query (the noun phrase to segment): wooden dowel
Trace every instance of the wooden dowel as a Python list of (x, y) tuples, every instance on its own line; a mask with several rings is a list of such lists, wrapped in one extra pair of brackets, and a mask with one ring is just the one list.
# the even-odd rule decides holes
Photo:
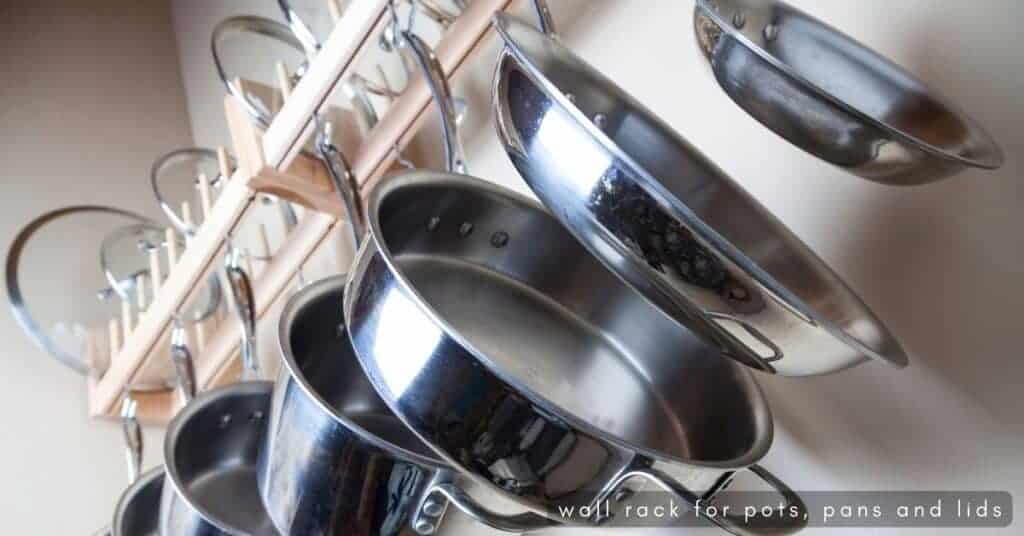
[(336, 0), (325, 0), (328, 10), (330, 16), (333, 24), (337, 24), (341, 17), (341, 10)]
[(209, 218), (212, 211), (211, 190), (210, 180), (205, 173), (199, 173), (197, 178), (198, 182), (198, 187), (203, 218), (204, 221)]
[(255, 274), (254, 268), (251, 251), (245, 250), (245, 254), (243, 258), (245, 269), (250, 276), (251, 277), (255, 277), (256, 273)]
[(160, 252), (159, 248), (154, 248), (149, 250), (148, 255), (149, 253), (150, 276), (153, 296), (153, 301), (156, 301), (159, 290), (162, 282), (162, 278), (160, 258)]
[(285, 101), (290, 97), (292, 91), (292, 87), (289, 72), (284, 62), (278, 61), (275, 64), (275, 71), (279, 88), (282, 96), (282, 100)]
[(225, 147), (217, 147), (217, 154), (219, 170), (223, 180), (228, 180), (231, 175), (231, 167), (230, 158)]
[(260, 247), (261, 251), (260, 256), (265, 259), (264, 263), (269, 263), (272, 253), (266, 225), (261, 222), (258, 227)]
[(128, 341), (133, 329), (132, 314), (130, 301), (125, 300), (121, 300), (122, 316), (122, 341)]
[(206, 330), (206, 320), (195, 322), (194, 326), (196, 345), (197, 352), (201, 354), (206, 346), (207, 335)]
[[(186, 201), (182, 202), (181, 209), (181, 214), (182, 220), (186, 227), (187, 228), (193, 228), (193, 221), (191, 211), (190, 203)], [(191, 236), (185, 236), (186, 245), (186, 249), (190, 246), (192, 238)]]
[(115, 354), (119, 352), (122, 346), (121, 327), (117, 319), (111, 318), (108, 324), (109, 347), (111, 362), (112, 362)]
[(179, 256), (178, 251), (177, 234), (173, 228), (169, 227), (165, 229), (165, 240), (167, 247), (168, 268), (169, 273), (177, 263)]
[(141, 315), (147, 308), (145, 282), (145, 276), (142, 274), (138, 274), (135, 281), (136, 289), (137, 307)]

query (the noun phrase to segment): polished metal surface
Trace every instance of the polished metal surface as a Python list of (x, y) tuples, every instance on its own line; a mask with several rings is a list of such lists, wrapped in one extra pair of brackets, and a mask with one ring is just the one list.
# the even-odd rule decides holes
[(157, 536), (161, 496), (164, 479), (164, 470), (162, 466), (149, 470), (123, 492), (115, 509), (112, 536)]
[[(265, 128), (269, 126), (272, 119), (270, 111), (253, 96), (247, 94), (237, 81), (234, 75), (228, 73), (225, 65), (223, 48), (232, 34), (247, 33), (264, 36), (276, 40), (302, 54), (311, 58), (316, 51), (306, 49), (306, 44), (294, 35), (289, 27), (276, 21), (262, 17), (246, 15), (231, 17), (222, 21), (214, 28), (211, 38), (211, 51), (218, 74), (230, 95), (234, 96), (250, 116), (260, 125)], [(302, 73), (298, 72), (294, 76), (300, 79)], [(265, 58), (269, 62), (273, 62), (276, 58)]]
[[(336, 276), (310, 284), (290, 299), (281, 314), (279, 336), (283, 365), (273, 396), (266, 440), (258, 469), (260, 493), (274, 524), (283, 535), (320, 535), (375, 536), (444, 533), (443, 519), (452, 513), (443, 497), (434, 494), (442, 485), (461, 489), (471, 482), (455, 474), (392, 413), (374, 390), (361, 369), (350, 344), (341, 309), (345, 276)], [(485, 512), (483, 522), (513, 524), (530, 518)], [(517, 532), (537, 525), (512, 525)], [(540, 517), (541, 526), (551, 524)]]
[(515, 167), (540, 199), (593, 255), (686, 331), (692, 330), (716, 344), (727, 356), (762, 371), (795, 376), (821, 374), (855, 365), (870, 357), (897, 366), (906, 366), (907, 358), (900, 345), (860, 299), (809, 248), (728, 176), (644, 107), (554, 39), (513, 18), (498, 13), (493, 23), (506, 43), (496, 74), (494, 96), (498, 133)]
[[(558, 506), (594, 505), (626, 484), (621, 476), (667, 487), (685, 501), (712, 495), (739, 469), (750, 466), (765, 454), (772, 440), (771, 414), (751, 373), (719, 355), (718, 351), (670, 320), (602, 266), (551, 215), (529, 200), (473, 177), (437, 172), (413, 171), (385, 180), (371, 195), (368, 207), (368, 236), (357, 258), (345, 298), (345, 316), (356, 355), (382, 398), (402, 420), (453, 467), (549, 518), (570, 523), (614, 523), (614, 519), (561, 518)], [(778, 483), (786, 501), (801, 507), (799, 499)], [(713, 519), (740, 532), (734, 520)]]
[[(220, 188), (231, 177), (223, 177), (219, 172), (219, 162), (217, 152), (209, 148), (190, 147), (175, 150), (160, 156), (152, 165), (150, 175), (150, 182), (153, 193), (161, 209), (177, 231), (186, 236), (194, 235), (196, 230), (196, 224), (185, 221), (183, 215), (179, 213), (180, 204), (172, 200), (167, 191), (173, 186), (169, 182), (181, 181), (183, 177), (171, 176), (168, 172), (177, 166), (183, 165), (191, 165), (195, 167), (187, 178), (190, 182), (190, 186), (196, 184), (197, 175), (204, 169), (217, 172), (208, 174), (210, 181), (210, 185), (215, 188)], [(236, 166), (234, 159), (229, 157), (229, 164), (233, 170)]]
[(125, 439), (130, 485), (121, 495), (115, 509), (112, 523), (108, 533), (113, 536), (156, 536), (158, 532), (159, 511), (164, 475), (164, 467), (158, 467), (140, 475), (143, 449), (141, 428), (136, 416), (137, 404), (132, 398), (129, 390), (123, 399), (121, 413), (123, 434)]
[(38, 347), (64, 365), (83, 375), (91, 373), (100, 374), (102, 370), (92, 370), (84, 355), (74, 355), (64, 349), (48, 335), (33, 316), (23, 294), (20, 278), (25, 277), (21, 264), (26, 249), (34, 236), (53, 222), (82, 214), (105, 214), (124, 219), (125, 223), (147, 223), (155, 225), (151, 220), (132, 212), (111, 207), (92, 205), (78, 205), (65, 207), (45, 213), (26, 224), (14, 238), (8, 250), (5, 269), (5, 281), (8, 299), (13, 315), (26, 333)]
[[(168, 248), (164, 228), (148, 221), (129, 224), (116, 228), (103, 237), (100, 247), (100, 268), (110, 286), (97, 292), (101, 299), (117, 296), (122, 300), (134, 304), (138, 302), (137, 292), (152, 289), (154, 284), (150, 271), (149, 250)], [(210, 276), (195, 297), (188, 300), (187, 306), (177, 317), (192, 323), (201, 322), (211, 317), (220, 306), (222, 297), (219, 280), (214, 276)], [(143, 276), (149, 283), (149, 287), (139, 288), (137, 284), (138, 276)], [(162, 266), (169, 272), (170, 268), (164, 253), (159, 254)], [(185, 240), (176, 235), (179, 250), (185, 249)], [(144, 295), (146, 301), (150, 298)]]
[(174, 417), (167, 430), (164, 447), (166, 470), (160, 510), (161, 536), (193, 536), (220, 535), (273, 536), (277, 535), (259, 497), (256, 475), (257, 461), (264, 438), (273, 384), (265, 381), (249, 381), (211, 390), (197, 396)]
[(700, 50), (708, 60), (716, 80), (731, 100), (768, 128), (809, 153), (864, 178), (885, 184), (908, 185), (927, 183), (956, 174), (966, 168), (996, 169), (1003, 164), (1003, 152), (980, 124), (903, 69), (838, 30), (780, 0), (696, 0), (694, 26)]

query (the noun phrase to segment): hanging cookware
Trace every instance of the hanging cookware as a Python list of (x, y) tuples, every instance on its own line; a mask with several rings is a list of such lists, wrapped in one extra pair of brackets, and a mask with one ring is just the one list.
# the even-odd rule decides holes
[[(277, 534), (260, 500), (256, 480), (256, 465), (266, 428), (266, 415), (269, 410), (272, 383), (256, 380), (258, 373), (254, 341), (255, 323), (251, 287), (243, 271), (232, 261), (227, 272), (242, 325), (241, 351), (243, 364), (242, 382), (208, 391), (190, 400), (168, 426), (164, 447), (166, 475), (160, 513), (161, 536), (208, 535), (273, 536)], [(191, 358), (183, 341), (181, 326), (176, 326), (174, 356), (178, 372), (184, 376), (182, 384), (187, 398), (194, 394), (195, 384), (190, 365)]]
[[(387, 179), (371, 193), (367, 211), (368, 232), (345, 293), (345, 317), (355, 352), (378, 393), (400, 419), (451, 466), (552, 520), (574, 524), (616, 521), (591, 518), (577, 507), (593, 508), (639, 480), (657, 486), (686, 503), (711, 499), (737, 471), (748, 467), (781, 493), (786, 504), (803, 511), (799, 496), (754, 463), (766, 453), (773, 439), (771, 414), (750, 372), (718, 355), (718, 351), (668, 319), (589, 255), (557, 221), (535, 203), (478, 179), (455, 173), (416, 171)], [(464, 162), (455, 139), (453, 114), (443, 76), (428, 80), (441, 110), (448, 170), (459, 169)], [(405, 36), (420, 61), (439, 71), (436, 59), (418, 38)], [(758, 533), (741, 519), (718, 516), (710, 520), (735, 532)], [(803, 520), (781, 520), (775, 532), (789, 532), (802, 527)]]
[[(592, 254), (669, 317), (720, 346), (724, 354), (762, 371), (795, 376), (827, 373), (857, 364), (870, 357), (902, 368), (908, 361), (902, 348), (865, 304), (802, 242), (743, 189), (648, 110), (550, 36), (504, 14), (496, 14), (493, 24), (506, 43), (497, 68), (494, 90), (497, 130), (512, 162), (538, 197)], [(544, 29), (550, 33), (552, 26), (544, 2), (536, 1)]]
[[(24, 226), (14, 238), (7, 253), (5, 283), (10, 306), (15, 318), (33, 342), (57, 361), (83, 375), (89, 374), (99, 378), (106, 369), (108, 362), (91, 362), (100, 356), (90, 350), (95, 341), (90, 341), (86, 326), (102, 326), (121, 313), (108, 304), (117, 295), (102, 270), (82, 270), (88, 259), (94, 262), (104, 239), (111, 231), (126, 225), (142, 224), (155, 226), (154, 222), (136, 213), (112, 207), (81, 205), (61, 208), (42, 214)], [(136, 389), (167, 389), (170, 382), (159, 380), (147, 385), (136, 385)], [(64, 295), (71, 299), (52, 305), (39, 296)], [(52, 263), (52, 251), (60, 251), (67, 263)], [(54, 273), (66, 268), (66, 273)]]
[[(156, 284), (152, 279), (151, 269), (148, 252), (155, 249), (164, 249), (169, 247), (164, 229), (152, 223), (140, 222), (122, 226), (114, 229), (103, 238), (100, 249), (100, 267), (110, 286), (100, 290), (98, 294), (101, 298), (116, 295), (122, 300), (134, 303), (139, 302), (138, 292), (146, 292), (146, 287), (139, 288), (140, 276), (148, 283), (150, 289)], [(221, 305), (221, 287), (215, 276), (210, 276), (197, 295), (187, 302), (187, 309), (178, 316), (190, 323), (203, 322), (214, 314)], [(160, 260), (162, 273), (170, 273), (171, 267), (165, 255), (160, 254)], [(175, 236), (177, 250), (183, 250), (186, 244), (181, 237)]]
[(900, 67), (827, 24), (779, 0), (695, 0), (694, 25), (698, 44), (722, 90), (737, 104), (765, 126), (807, 152), (866, 179), (890, 185), (923, 184), (951, 176), (967, 168), (996, 169), (1004, 163), (1001, 149), (980, 124)]
[(272, 399), (267, 435), (258, 470), (261, 496), (272, 520), (282, 535), (367, 536), (409, 534), (431, 534), (445, 529), (440, 520), (452, 515), (443, 492), (451, 489), (455, 505), (494, 528), (519, 532), (553, 524), (536, 515), (505, 515), (491, 513), (469, 496), (494, 495), (490, 490), (476, 489), (471, 480), (458, 475), (402, 424), (375, 392), (359, 365), (350, 344), (341, 309), (346, 276), (334, 276), (308, 285), (290, 299), (281, 313), (279, 336), (283, 365)]
[[(217, 152), (211, 149), (196, 147), (191, 147), (173, 150), (157, 158), (151, 167), (150, 180), (152, 191), (161, 209), (177, 231), (185, 236), (193, 236), (201, 221), (186, 221), (186, 215), (181, 213), (182, 204), (186, 202), (192, 207), (201, 207), (202, 201), (197, 192), (198, 176), (203, 173), (209, 180), (212, 190), (220, 189), (230, 177), (222, 177)], [(229, 157), (228, 164), (232, 171), (236, 166), (235, 160)]]
[[(291, 83), (296, 83), (304, 74), (319, 49), (319, 43), (313, 39), (311, 34), (304, 34), (298, 17), (290, 20), (291, 27), (267, 18), (253, 16), (235, 16), (221, 21), (214, 29), (211, 39), (211, 50), (218, 74), (228, 91), (259, 126), (268, 128), (276, 109), (273, 96), (268, 94), (261, 95), (244, 87), (235, 77), (264, 81), (274, 80), (273, 60), (280, 60), (290, 67), (293, 74)], [(368, 93), (381, 93), (385, 90), (368, 82), (357, 74), (341, 83), (342, 89), (350, 103), (358, 124), (365, 133), (377, 123), (378, 117), (368, 97)], [(245, 52), (246, 56), (232, 60), (229, 55), (230, 42), (244, 37), (251, 39), (258, 36), (265, 43), (257, 49), (253, 44), (237, 48)], [(263, 56), (254, 62), (252, 55), (257, 51)], [(259, 67), (263, 67), (263, 72), (257, 72)]]
[(164, 470), (162, 466), (151, 469), (145, 473), (141, 473), (141, 466), (143, 445), (141, 428), (136, 417), (136, 402), (127, 394), (122, 407), (122, 421), (129, 463), (131, 484), (122, 494), (115, 509), (112, 530), (112, 536), (157, 536), (160, 501), (164, 478)]

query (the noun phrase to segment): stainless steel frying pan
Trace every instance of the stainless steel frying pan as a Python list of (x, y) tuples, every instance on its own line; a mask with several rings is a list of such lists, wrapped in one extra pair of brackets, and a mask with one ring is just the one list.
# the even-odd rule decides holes
[(141, 474), (142, 444), (141, 428), (135, 416), (136, 405), (127, 394), (122, 407), (123, 429), (126, 441), (131, 483), (127, 489), (122, 493), (115, 509), (112, 527), (112, 536), (158, 536), (159, 509), (164, 478), (164, 467), (160, 466)]
[[(855, 365), (870, 357), (902, 368), (908, 360), (901, 346), (861, 300), (809, 248), (735, 182), (642, 105), (553, 38), (512, 17), (498, 13), (493, 24), (506, 43), (495, 75), (494, 96), (498, 133), (515, 167), (540, 199), (593, 255), (684, 329), (692, 329), (719, 346), (724, 354), (762, 371), (794, 376), (820, 374)], [(551, 29), (550, 15), (538, 0), (543, 28)]]
[[(739, 469), (749, 468), (781, 493), (784, 502), (802, 511), (801, 499), (755, 463), (767, 452), (772, 440), (772, 420), (762, 393), (750, 373), (659, 312), (592, 257), (557, 220), (533, 202), (481, 180), (451, 172), (414, 171), (387, 179), (371, 193), (367, 213), (369, 230), (345, 293), (345, 316), (354, 350), (378, 393), (401, 420), (450, 465), (552, 520), (572, 524), (615, 523), (615, 519), (563, 514), (558, 507), (593, 506), (639, 482), (659, 488), (682, 504), (711, 499)], [(443, 77), (429, 81), (448, 134), (454, 133), (454, 118)], [(733, 517), (713, 517), (711, 521), (734, 532), (756, 534), (758, 530)], [(415, 36), (405, 36), (422, 63), (437, 67), (436, 59)], [(446, 160), (451, 170), (464, 160), (446, 134)], [(801, 528), (804, 520), (782, 520), (771, 530), (782, 534)]]
[(696, 0), (694, 23), (698, 44), (722, 90), (737, 104), (765, 126), (810, 154), (872, 181), (894, 185), (923, 184), (951, 176), (967, 168), (995, 169), (1003, 165), (1003, 153), (991, 136), (976, 121), (905, 70), (836, 29), (780, 0)]

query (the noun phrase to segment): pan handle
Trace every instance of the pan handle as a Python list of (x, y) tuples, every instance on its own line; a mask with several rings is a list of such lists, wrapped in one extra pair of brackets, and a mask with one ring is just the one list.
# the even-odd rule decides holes
[[(783, 511), (787, 514), (768, 524), (746, 521), (741, 515), (724, 515), (719, 508), (718, 515), (709, 516), (706, 509), (698, 509), (697, 514), (730, 533), (740, 536), (778, 536), (792, 534), (801, 530), (807, 526), (808, 512), (803, 500), (783, 482), (761, 466), (755, 464), (747, 468), (782, 496), (785, 502)], [(704, 498), (693, 493), (681, 485), (668, 475), (650, 467), (634, 467), (619, 476), (609, 487), (611, 495), (618, 491), (626, 480), (639, 477), (645, 479), (661, 489), (674, 495), (679, 499), (696, 507)], [(727, 477), (719, 480), (720, 484), (707, 495), (712, 495), (730, 480), (732, 473), (728, 473)], [(788, 515), (793, 511), (797, 515)]]
[(126, 446), (126, 457), (129, 473), (129, 482), (133, 483), (137, 481), (141, 473), (141, 466), (143, 450), (143, 439), (140, 425), (137, 419), (137, 403), (131, 396), (130, 391), (126, 390), (121, 407), (122, 430)]
[(242, 376), (242, 382), (259, 379), (259, 368), (255, 345), (256, 341), (256, 314), (254, 296), (250, 279), (243, 269), (238, 265), (238, 250), (232, 250), (225, 271), (231, 288), (235, 310), (242, 328), (241, 353), (243, 365)]
[(442, 68), (435, 54), (423, 40), (410, 31), (401, 32), (403, 49), (411, 51), (416, 63), (425, 76), (427, 84), (440, 113), (442, 131), (445, 153), (445, 170), (451, 173), (466, 174), (466, 160), (457, 130), (457, 116), (449, 85)]
[(177, 390), (181, 401), (186, 404), (192, 400), (197, 392), (196, 377), (192, 356), (187, 346), (185, 330), (180, 321), (176, 321), (171, 336), (171, 355), (177, 378)]
[(331, 123), (324, 121), (316, 142), (316, 149), (324, 163), (326, 169), (335, 189), (339, 193), (349, 221), (354, 248), (359, 249), (364, 232), (362, 207), (358, 198), (358, 189), (350, 167), (343, 155), (333, 143)]
[(491, 511), (479, 504), (457, 485), (446, 481), (433, 484), (425, 495), (424, 499), (411, 520), (412, 526), (417, 533), (425, 536), (431, 534), (436, 530), (447, 504), (452, 504), (465, 514), (476, 521), (499, 531), (518, 533), (528, 532), (545, 528), (560, 526), (558, 522), (530, 512), (515, 514), (502, 514)]

